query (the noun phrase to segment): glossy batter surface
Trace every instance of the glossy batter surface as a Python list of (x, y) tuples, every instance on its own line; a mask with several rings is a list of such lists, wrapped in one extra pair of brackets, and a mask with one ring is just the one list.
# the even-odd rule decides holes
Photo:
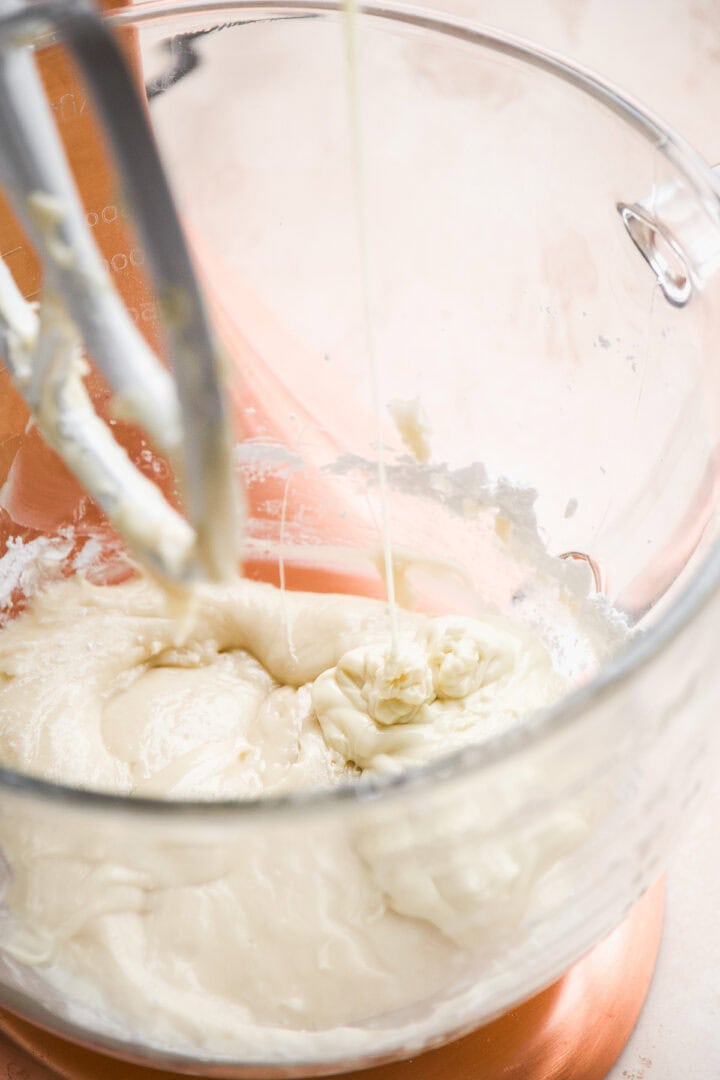
[[(517, 846), (487, 837), (497, 808), (489, 788), (486, 807), (455, 807), (415, 818), (353, 827), (339, 814), (288, 838), (281, 829), (247, 828), (205, 841), (157, 829), (91, 828), (87, 814), (74, 826), (20, 816), (0, 822), (0, 841), (13, 871), (5, 898), (13, 918), (3, 942), (15, 960), (41, 972), (59, 992), (111, 1017), (142, 1040), (261, 1057), (268, 1038), (288, 1056), (322, 1051), (323, 1030), (350, 1052), (377, 1045), (380, 1033), (362, 1029), (363, 1021), (431, 999), (462, 973), (466, 948), (480, 948), (521, 917), (537, 877), (586, 833), (583, 815), (565, 810), (545, 819), (532, 842)], [(364, 777), (406, 768), (494, 734), (560, 696), (566, 686), (540, 639), (524, 626), (500, 617), (477, 619), (398, 612), (398, 649), (392, 649), (385, 606), (377, 601), (337, 595), (283, 593), (271, 586), (242, 580), (230, 588), (199, 587), (180, 611), (160, 588), (144, 580), (106, 589), (74, 580), (49, 586), (0, 636), (0, 752), (4, 764), (57, 782), (125, 794), (181, 799), (239, 799), (364, 781)], [(427, 860), (448, 854), (443, 873), (430, 875)]]

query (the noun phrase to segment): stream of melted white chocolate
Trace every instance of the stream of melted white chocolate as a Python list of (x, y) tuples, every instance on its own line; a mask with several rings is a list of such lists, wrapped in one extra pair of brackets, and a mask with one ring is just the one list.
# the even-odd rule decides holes
[(364, 341), (372, 401), (381, 513), (382, 547), (392, 646), (395, 652), (398, 646), (397, 606), (395, 594), (392, 542), (390, 526), (387, 477), (383, 441), (383, 400), (380, 369), (377, 354), (373, 313), (372, 288), (368, 234), (367, 192), (365, 172), (365, 154), (358, 40), (357, 0), (344, 0), (343, 26), (346, 46), (346, 78), (348, 102), (348, 123), (351, 149), (353, 182), (362, 303)]

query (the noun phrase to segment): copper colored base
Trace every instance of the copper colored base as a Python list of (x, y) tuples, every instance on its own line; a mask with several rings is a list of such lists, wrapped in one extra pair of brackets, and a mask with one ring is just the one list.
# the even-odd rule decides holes
[[(660, 942), (664, 911), (664, 883), (659, 881), (634, 908), (622, 924), (555, 984), (497, 1020), (456, 1041), (411, 1060), (346, 1074), (348, 1080), (474, 1080), (603, 1080), (621, 1052), (636, 1023), (650, 985)], [(64, 1080), (181, 1080), (177, 1075), (104, 1056), (49, 1034), (8, 1013), (0, 1012), (0, 1030)]]

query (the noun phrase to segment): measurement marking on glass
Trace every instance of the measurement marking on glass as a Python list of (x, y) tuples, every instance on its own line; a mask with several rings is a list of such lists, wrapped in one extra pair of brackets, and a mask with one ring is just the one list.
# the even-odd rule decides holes
[(111, 224), (118, 220), (118, 218), (126, 216), (113, 204), (109, 204), (98, 211), (95, 210), (87, 212), (86, 219), (90, 228), (94, 228), (99, 224)]

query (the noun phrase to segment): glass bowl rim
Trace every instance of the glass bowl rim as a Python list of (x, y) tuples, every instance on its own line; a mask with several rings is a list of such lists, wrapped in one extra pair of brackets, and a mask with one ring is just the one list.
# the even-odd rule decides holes
[[(632, 639), (627, 647), (592, 678), (552, 706), (528, 716), (520, 725), (479, 745), (471, 746), (401, 773), (311, 791), (241, 800), (178, 800), (128, 796), (75, 787), (40, 779), (19, 771), (0, 767), (0, 790), (64, 805), (183, 820), (251, 819), (320, 810), (326, 807), (359, 804), (398, 796), (475, 773), (502, 762), (570, 726), (581, 722), (594, 706), (620, 692), (633, 676), (662, 653), (712, 599), (720, 587), (720, 541), (715, 542), (680, 595), (649, 631)], [(619, 116), (659, 149), (690, 182), (703, 206), (720, 229), (720, 181), (704, 158), (684, 139), (649, 110), (595, 73), (531, 42), (480, 23), (400, 3), (358, 2), (359, 15), (426, 30), (517, 59), (569, 83)], [(105, 21), (113, 28), (136, 26), (173, 17), (244, 12), (271, 16), (324, 15), (343, 11), (341, 0), (138, 0), (134, 3), (104, 12)]]

